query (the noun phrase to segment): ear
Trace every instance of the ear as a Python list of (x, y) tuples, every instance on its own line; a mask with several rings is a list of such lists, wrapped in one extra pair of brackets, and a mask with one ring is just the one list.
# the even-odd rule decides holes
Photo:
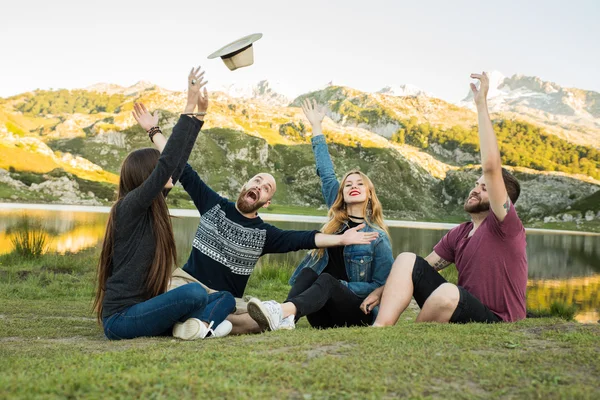
[(269, 208), (267, 207), (271, 204), (271, 200), (269, 200), (261, 207), (264, 208)]

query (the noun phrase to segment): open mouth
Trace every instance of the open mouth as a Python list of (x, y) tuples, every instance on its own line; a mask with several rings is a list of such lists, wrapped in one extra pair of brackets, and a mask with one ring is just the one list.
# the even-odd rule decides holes
[(354, 191), (350, 191), (349, 194), (351, 196), (355, 196), (360, 195), (360, 191), (356, 190), (352, 190)]
[(252, 203), (256, 202), (259, 198), (259, 195), (257, 191), (255, 190), (251, 190), (246, 194), (246, 198)]

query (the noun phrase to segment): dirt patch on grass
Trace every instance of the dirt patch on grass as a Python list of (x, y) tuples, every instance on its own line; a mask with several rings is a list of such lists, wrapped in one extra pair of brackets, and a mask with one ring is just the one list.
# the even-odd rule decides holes
[(166, 342), (165, 338), (142, 338), (129, 340), (115, 341), (110, 341), (103, 335), (100, 334), (88, 337), (84, 336), (79, 336), (56, 338), (47, 338), (39, 337), (35, 338), (13, 337), (0, 338), (0, 342), (7, 349), (17, 350), (33, 346), (40, 350), (54, 350), (61, 351), (67, 346), (69, 350), (89, 354), (103, 354), (149, 348), (158, 344)]
[(32, 273), (32, 271), (27, 270), (23, 270), (21, 271), (17, 271), (16, 275), (19, 280), (26, 280)]
[(329, 345), (325, 345), (314, 348), (305, 352), (307, 356), (308, 360), (319, 357), (327, 356), (340, 357), (345, 355), (346, 350), (351, 349), (357, 345), (342, 342)]
[(339, 342), (331, 344), (318, 346), (308, 349), (301, 345), (287, 346), (255, 352), (258, 354), (272, 355), (286, 353), (302, 353), (306, 355), (306, 360), (304, 364), (305, 366), (310, 360), (321, 357), (344, 357), (350, 348), (356, 347), (356, 345), (344, 342)]
[(48, 272), (56, 274), (70, 275), (74, 275), (75, 271), (74, 269), (64, 268), (66, 269), (61, 269), (61, 268), (45, 266), (41, 268), (41, 271)]
[(550, 331), (560, 333), (570, 333), (578, 331), (582, 325), (577, 323), (571, 322), (573, 323), (566, 323), (549, 326), (539, 326), (528, 328), (521, 330), (523, 333), (532, 335), (537, 336)]
[(544, 335), (550, 333), (563, 334), (580, 333), (593, 334), (600, 337), (600, 324), (582, 324), (575, 322), (567, 322), (567, 323), (545, 326), (539, 326), (518, 330), (528, 337), (536, 338), (541, 338), (542, 341), (552, 341)]

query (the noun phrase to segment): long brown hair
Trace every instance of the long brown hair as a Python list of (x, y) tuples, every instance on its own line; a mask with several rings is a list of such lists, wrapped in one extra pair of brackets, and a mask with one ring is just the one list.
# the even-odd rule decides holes
[[(97, 269), (97, 284), (95, 298), (93, 305), (99, 322), (101, 322), (104, 296), (106, 288), (106, 282), (112, 271), (112, 260), (114, 245), (114, 234), (116, 219), (116, 211), (119, 204), (128, 193), (141, 185), (150, 175), (156, 166), (160, 155), (158, 150), (149, 148), (132, 151), (123, 162), (121, 169), (116, 203), (112, 206), (107, 223), (102, 249)], [(155, 238), (155, 254), (146, 279), (146, 297), (151, 298), (165, 292), (170, 278), (173, 266), (176, 262), (177, 256), (173, 230), (165, 198), (161, 193), (153, 200), (149, 209)]]
[[(321, 232), (327, 234), (334, 234), (339, 231), (341, 227), (347, 223), (348, 219), (348, 214), (346, 205), (343, 194), (343, 190), (346, 179), (351, 175), (358, 174), (362, 179), (367, 188), (367, 199), (363, 205), (363, 214), (365, 217), (365, 223), (369, 226), (383, 230), (389, 235), (388, 229), (384, 222), (382, 205), (376, 194), (375, 188), (371, 180), (365, 174), (360, 171), (355, 169), (346, 173), (341, 181), (336, 198), (332, 206), (328, 212), (329, 221), (322, 227)], [(317, 254), (319, 258), (323, 256), (325, 249), (314, 249), (312, 254)]]

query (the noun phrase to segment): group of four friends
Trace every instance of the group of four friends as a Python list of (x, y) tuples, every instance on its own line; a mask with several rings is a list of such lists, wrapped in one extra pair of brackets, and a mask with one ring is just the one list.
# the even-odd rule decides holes
[[(278, 185), (270, 173), (258, 173), (243, 185), (236, 202), (229, 201), (210, 188), (187, 162), (203, 123), (209, 103), (203, 72), (198, 67), (189, 73), (186, 107), (167, 141), (158, 127), (158, 113), (151, 114), (143, 104), (135, 104), (133, 115), (156, 147), (133, 150), (122, 163), (117, 199), (110, 212), (98, 267), (95, 310), (108, 339), (115, 340), (149, 336), (169, 335), (186, 340), (295, 328), (295, 324), (303, 315), (314, 328), (394, 325), (414, 297), (420, 308), (417, 320), (455, 323), (516, 321), (525, 318), (527, 267), (525, 230), (514, 208), (520, 192), (519, 182), (501, 166), (501, 158), (486, 101), (489, 84), (487, 73), (470, 75), (480, 81), (479, 88), (471, 83), (478, 116), (482, 172), (463, 205), (471, 220), (449, 230), (426, 258), (405, 251), (394, 259), (381, 203), (371, 180), (359, 170), (350, 170), (338, 182), (321, 125), (327, 109), (314, 101), (304, 100), (301, 108), (312, 127), (312, 145), (323, 196), (330, 216), (320, 231), (283, 230), (264, 222), (257, 213), (269, 205)], [(263, 301), (253, 297), (246, 303), (243, 295), (250, 276), (261, 255), (310, 249), (291, 277), (291, 288), (285, 302)], [(178, 180), (189, 194), (201, 216), (188, 261), (182, 268), (176, 268), (177, 252), (166, 199), (168, 192)], [(458, 271), (458, 286), (448, 282), (437, 272), (453, 263)]]

